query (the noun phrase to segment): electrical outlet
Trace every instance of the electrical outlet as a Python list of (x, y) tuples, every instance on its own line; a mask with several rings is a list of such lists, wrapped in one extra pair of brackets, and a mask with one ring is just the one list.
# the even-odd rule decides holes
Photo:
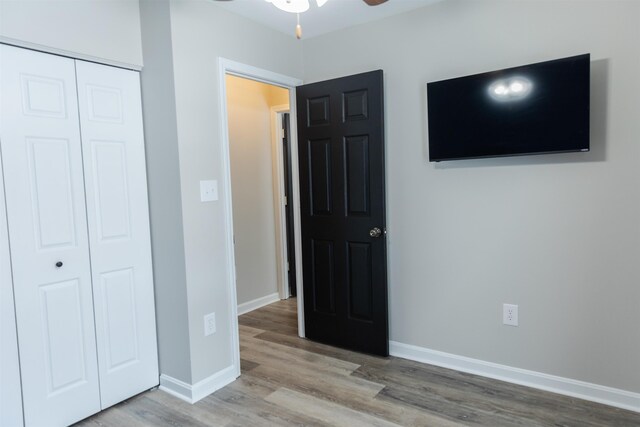
[(518, 305), (508, 304), (503, 304), (503, 324), (511, 326), (518, 326)]
[(214, 334), (216, 331), (216, 324), (215, 313), (211, 313), (204, 316), (204, 335), (207, 336)]

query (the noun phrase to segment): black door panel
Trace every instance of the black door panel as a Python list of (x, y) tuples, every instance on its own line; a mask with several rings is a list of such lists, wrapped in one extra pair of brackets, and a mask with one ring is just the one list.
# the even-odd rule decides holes
[[(302, 235), (305, 317), (306, 336), (311, 339), (359, 351), (386, 356), (388, 352), (388, 325), (385, 220), (385, 207), (383, 87), (382, 70), (307, 85), (297, 88)], [(380, 237), (372, 237), (369, 232), (376, 227), (381, 230)]]

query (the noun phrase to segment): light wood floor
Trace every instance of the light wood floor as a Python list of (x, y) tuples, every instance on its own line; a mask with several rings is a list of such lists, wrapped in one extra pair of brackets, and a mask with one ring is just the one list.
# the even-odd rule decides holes
[(79, 424), (84, 427), (107, 426), (129, 427), (148, 426), (262, 426), (266, 425), (343, 426), (529, 426), (640, 426), (640, 414), (459, 372), (396, 358), (383, 359), (355, 353), (311, 342), (297, 337), (295, 299), (273, 304), (240, 317), (242, 375), (238, 380), (194, 405), (190, 405), (159, 390), (144, 393), (103, 412)]

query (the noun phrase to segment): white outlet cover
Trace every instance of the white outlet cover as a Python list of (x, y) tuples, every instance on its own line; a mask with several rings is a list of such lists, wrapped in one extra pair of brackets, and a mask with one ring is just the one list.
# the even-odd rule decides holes
[(215, 313), (211, 313), (204, 316), (204, 335), (207, 336), (214, 334), (216, 331), (216, 324)]
[(510, 326), (518, 326), (518, 305), (510, 304), (503, 304), (503, 324)]
[(204, 180), (200, 182), (200, 188), (201, 202), (210, 202), (218, 200), (218, 184), (217, 180)]

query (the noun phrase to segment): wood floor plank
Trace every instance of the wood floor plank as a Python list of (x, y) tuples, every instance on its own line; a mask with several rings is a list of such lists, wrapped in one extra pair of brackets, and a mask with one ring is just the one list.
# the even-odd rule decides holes
[(258, 366), (259, 366), (259, 364), (248, 360), (243, 358), (241, 358), (241, 371), (242, 373), (247, 372), (253, 369)]
[(356, 411), (372, 414), (380, 418), (405, 426), (445, 426), (450, 427), (462, 425), (457, 423), (452, 423), (442, 417), (404, 405), (400, 405), (359, 394), (346, 395), (338, 390), (323, 387), (317, 388), (304, 382), (294, 382), (284, 381), (280, 376), (269, 376), (259, 372), (250, 373), (242, 377), (252, 386), (257, 383), (261, 388), (261, 393), (265, 396), (279, 388), (289, 388), (328, 401), (343, 405)]
[(262, 378), (260, 376), (256, 376), (249, 374), (244, 374), (236, 381), (229, 385), (230, 388), (260, 397), (260, 398), (264, 398), (278, 389), (280, 385)]
[(297, 412), (293, 411), (289, 408), (280, 407), (273, 403), (259, 397), (227, 386), (201, 401), (203, 405), (209, 405), (212, 411), (226, 410), (226, 415), (233, 419), (226, 425), (251, 426), (278, 426), (289, 425), (312, 426), (321, 426), (322, 424), (313, 418)]
[(341, 405), (291, 390), (285, 388), (281, 388), (264, 399), (285, 408), (291, 408), (297, 412), (316, 419), (325, 424), (333, 426), (368, 427), (398, 427), (398, 424), (392, 423), (365, 413), (358, 412)]
[(156, 390), (145, 394), (149, 399), (169, 408), (179, 414), (196, 420), (210, 426), (217, 426), (226, 425), (233, 421), (234, 417), (232, 415), (226, 414), (220, 411), (212, 411), (205, 405), (199, 402), (193, 404), (183, 401), (160, 390)]
[(294, 336), (281, 334), (267, 331), (254, 337), (259, 339), (276, 343), (293, 348), (302, 349), (314, 353), (328, 356), (361, 365), (383, 366), (389, 363), (389, 359), (365, 354), (357, 353), (304, 339)]
[(297, 306), (289, 306), (281, 304), (272, 304), (262, 308), (264, 313), (269, 313), (273, 314), (277, 316), (282, 316), (282, 318), (292, 321), (297, 321)]
[(264, 330), (262, 329), (255, 328), (241, 324), (239, 324), (239, 328), (240, 336), (242, 337), (246, 336), (251, 337), (264, 333)]
[(333, 393), (345, 399), (355, 397), (374, 397), (382, 390), (384, 386), (365, 379), (332, 374), (317, 371), (313, 372), (305, 372), (285, 363), (274, 363), (269, 365), (263, 364), (250, 371), (249, 374), (268, 380), (272, 381), (277, 384), (286, 385), (294, 384), (312, 394), (322, 394), (325, 390), (329, 390)]
[(542, 426), (543, 424), (531, 420), (527, 420), (516, 417), (505, 416), (490, 409), (477, 408), (449, 400), (438, 394), (425, 392), (418, 393), (405, 387), (386, 387), (377, 398), (382, 399), (386, 399), (388, 402), (412, 407), (419, 410), (453, 421), (458, 422), (462, 425), (490, 426), (501, 427), (532, 426)]
[(317, 370), (326, 370), (338, 374), (349, 375), (361, 366), (361, 365), (328, 356), (302, 350), (281, 345), (276, 343), (260, 340), (250, 337), (245, 337), (241, 339), (241, 351), (244, 358), (260, 363), (268, 363), (272, 361), (279, 361), (298, 365), (302, 368), (306, 368)]
[(221, 424), (201, 421), (194, 414), (176, 410), (174, 405), (168, 406), (148, 397), (145, 396), (138, 400), (135, 405), (126, 405), (123, 409), (136, 418), (145, 422), (150, 426), (165, 427), (173, 427), (177, 425), (187, 427), (204, 427), (208, 426), (225, 425)]
[(262, 329), (264, 331), (269, 331), (278, 333), (286, 335), (290, 335), (297, 336), (297, 326), (281, 323), (275, 322), (268, 320), (261, 320), (254, 317), (245, 317), (246, 315), (241, 316), (239, 321), (240, 325), (250, 326), (249, 327)]
[(107, 409), (86, 420), (79, 422), (76, 426), (85, 427), (119, 427), (123, 426), (138, 427), (148, 427), (149, 425), (147, 422), (139, 418), (124, 411), (117, 406)]
[(274, 307), (266, 306), (261, 308), (259, 312), (257, 310), (247, 313), (240, 317), (253, 318), (263, 321), (265, 320), (277, 323), (286, 324), (292, 326), (297, 326), (297, 315), (292, 312), (279, 310), (272, 308)]

